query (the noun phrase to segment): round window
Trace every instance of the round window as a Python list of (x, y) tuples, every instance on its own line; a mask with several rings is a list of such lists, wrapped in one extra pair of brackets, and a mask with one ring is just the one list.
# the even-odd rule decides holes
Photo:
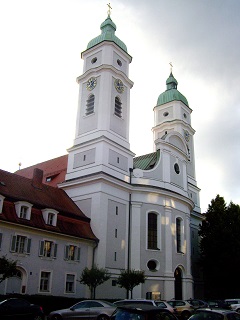
[(95, 56), (91, 61), (92, 64), (96, 63), (97, 59)]
[(174, 169), (177, 174), (179, 174), (180, 173), (180, 169), (178, 164), (176, 162), (174, 165)]
[(164, 112), (163, 115), (165, 117), (166, 117), (170, 114), (168, 112)]
[(159, 262), (156, 260), (152, 260), (154, 259), (150, 260), (147, 262), (147, 266), (150, 271), (155, 271), (159, 270)]
[(119, 66), (122, 66), (122, 64), (121, 60), (118, 59), (117, 62)]

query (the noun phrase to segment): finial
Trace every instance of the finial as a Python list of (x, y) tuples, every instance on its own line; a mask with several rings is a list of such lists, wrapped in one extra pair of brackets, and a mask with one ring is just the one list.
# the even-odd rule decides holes
[(22, 163), (20, 161), (18, 165), (19, 165), (19, 171), (21, 168)]
[(107, 11), (109, 18), (111, 14), (111, 10), (112, 8), (110, 4), (110, 3), (107, 4), (108, 7), (108, 11)]
[(169, 63), (170, 67), (170, 73), (172, 73), (172, 69), (173, 67), (172, 62)]

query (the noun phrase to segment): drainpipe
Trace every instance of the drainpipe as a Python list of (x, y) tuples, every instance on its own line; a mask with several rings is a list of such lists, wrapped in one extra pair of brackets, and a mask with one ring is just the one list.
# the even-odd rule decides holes
[[(132, 207), (131, 200), (131, 191), (129, 194), (129, 204), (128, 221), (128, 254), (127, 267), (127, 271), (131, 270), (130, 269), (130, 265), (131, 251), (131, 211)], [(129, 176), (130, 178), (129, 181), (130, 186), (132, 182), (132, 175), (133, 169), (131, 168), (129, 168)], [(127, 291), (127, 298), (129, 298), (129, 291)]]
[(98, 241), (96, 241), (96, 243), (94, 247), (93, 246), (93, 251), (92, 264), (92, 269), (94, 267), (95, 257), (95, 253), (96, 249), (98, 246)]

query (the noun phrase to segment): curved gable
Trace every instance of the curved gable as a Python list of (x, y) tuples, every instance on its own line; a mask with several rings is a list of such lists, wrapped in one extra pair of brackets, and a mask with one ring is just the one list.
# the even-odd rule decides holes
[(182, 137), (178, 133), (174, 132), (175, 133), (170, 133), (168, 137), (166, 137), (166, 141), (173, 145), (179, 149), (183, 152), (187, 154), (188, 152), (187, 147)]

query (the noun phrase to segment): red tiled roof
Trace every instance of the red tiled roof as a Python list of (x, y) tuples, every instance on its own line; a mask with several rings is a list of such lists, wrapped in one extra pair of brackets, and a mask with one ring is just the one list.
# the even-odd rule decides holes
[[(44, 177), (43, 182), (44, 183), (48, 185), (56, 187), (57, 185), (65, 180), (66, 170), (67, 172), (67, 166), (68, 156), (67, 154), (53, 159), (31, 166), (17, 171), (15, 173), (21, 176), (31, 179), (33, 175), (33, 172), (35, 168), (41, 169), (44, 172), (43, 177)], [(50, 181), (46, 181), (47, 178), (50, 178)]]
[[(3, 205), (3, 209), (0, 215), (0, 220), (23, 225), (39, 229), (46, 230), (92, 240), (98, 240), (93, 233), (90, 224), (90, 219), (83, 213), (66, 193), (61, 189), (39, 183), (39, 180), (26, 178), (15, 174), (0, 170), (0, 194), (5, 197)], [(14, 202), (17, 201), (27, 201), (33, 205), (31, 212), (31, 219), (29, 220), (18, 218), (17, 214), (16, 214)], [(41, 210), (46, 208), (54, 209), (58, 211), (57, 223), (56, 227), (45, 224)]]

